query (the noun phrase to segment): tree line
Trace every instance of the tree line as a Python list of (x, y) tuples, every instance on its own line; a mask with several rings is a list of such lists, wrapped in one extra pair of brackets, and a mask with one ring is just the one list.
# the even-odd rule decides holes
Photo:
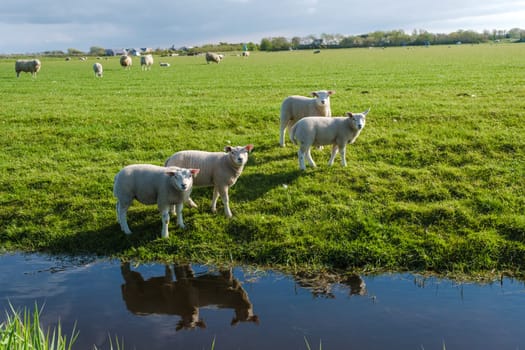
[(446, 45), (462, 43), (470, 44), (504, 40), (525, 42), (525, 30), (518, 28), (514, 28), (508, 31), (504, 30), (486, 30), (481, 33), (469, 30), (459, 30), (448, 34), (440, 33), (432, 33), (425, 30), (414, 30), (410, 35), (402, 30), (382, 31), (376, 31), (368, 34), (344, 36), (339, 34), (323, 34), (319, 37), (312, 35), (304, 38), (298, 37), (294, 37), (290, 40), (284, 37), (263, 38), (259, 46), (260, 51), (277, 51), (295, 49), (345, 48), (374, 47), (406, 46), (411, 45), (417, 46), (426, 45)]
[[(227, 52), (247, 50), (252, 51), (275, 51), (332, 48), (351, 48), (374, 47), (409, 46), (465, 44), (472, 44), (503, 41), (520, 42), (525, 42), (525, 29), (514, 28), (510, 30), (486, 30), (481, 33), (469, 30), (459, 30), (448, 34), (440, 33), (432, 33), (425, 30), (415, 30), (409, 34), (402, 30), (382, 31), (377, 31), (365, 34), (345, 36), (338, 34), (321, 34), (320, 36), (310, 35), (306, 37), (300, 37), (296, 36), (290, 39), (282, 37), (263, 38), (259, 44), (251, 42), (245, 43), (233, 43), (221, 42), (217, 44), (208, 44), (200, 46), (177, 48), (173, 46), (169, 48), (158, 48), (153, 50), (153, 54), (166, 55), (174, 53), (182, 55), (194, 55), (201, 54), (207, 51)], [(65, 55), (76, 56), (90, 55), (95, 56), (105, 56), (105, 48), (93, 45), (87, 53), (73, 48), (68, 49), (66, 53), (62, 51), (48, 51), (41, 54), (51, 56), (61, 56)]]

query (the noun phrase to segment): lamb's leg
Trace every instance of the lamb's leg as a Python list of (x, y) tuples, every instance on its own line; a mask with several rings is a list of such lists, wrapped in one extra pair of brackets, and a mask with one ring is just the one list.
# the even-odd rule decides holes
[(227, 218), (231, 218), (233, 216), (229, 206), (229, 202), (228, 187), (226, 186), (227, 187), (220, 188), (219, 191), (221, 197), (222, 203), (223, 201), (225, 215)]
[(331, 153), (331, 155), (330, 159), (328, 163), (329, 166), (332, 166), (335, 158), (337, 154), (339, 149), (337, 145), (333, 145)]
[(164, 238), (168, 238), (169, 236), (168, 227), (170, 219), (169, 208), (167, 208), (162, 210), (161, 209), (162, 228), (161, 233), (161, 237)]
[(308, 147), (308, 148), (306, 152), (306, 158), (311, 166), (314, 167), (316, 167), (316, 165), (311, 155), (311, 147)]
[(298, 153), (299, 166), (301, 170), (306, 170), (304, 159), (305, 156), (301, 149), (300, 150), (299, 148)]
[(189, 197), (188, 198), (187, 202), (189, 206), (193, 208), (197, 208), (198, 207), (196, 203)]
[(183, 229), (185, 228), (185, 224), (184, 226), (182, 211), (183, 207), (183, 203), (182, 202), (175, 205), (176, 209), (177, 221), (178, 226)]
[(280, 129), (280, 145), (281, 147), (285, 147), (285, 139), (284, 141), (285, 135), (285, 131), (287, 124), (288, 123), (283, 123), (281, 120)]
[(341, 158), (341, 162), (342, 166), (346, 167), (347, 166), (346, 157), (346, 146), (341, 146), (343, 147), (340, 147)]
[(130, 234), (132, 233), (127, 223), (127, 211), (130, 205), (130, 203), (125, 202), (125, 203), (119, 200), (116, 205), (117, 211), (117, 220), (120, 224), (121, 230), (126, 234)]
[(213, 213), (216, 213), (216, 206), (219, 195), (219, 191), (218, 191), (217, 187), (214, 187), (213, 193), (212, 197), (211, 210)]

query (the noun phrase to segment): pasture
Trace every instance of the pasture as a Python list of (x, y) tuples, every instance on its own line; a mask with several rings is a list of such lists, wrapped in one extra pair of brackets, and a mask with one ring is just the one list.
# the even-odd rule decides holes
[[(151, 71), (140, 71), (140, 60), (135, 57), (131, 71), (121, 68), (117, 57), (98, 61), (91, 57), (85, 61), (41, 57), (42, 67), (36, 79), (25, 73), (17, 80), (13, 59), (0, 59), (0, 90), (2, 105), (0, 112), (0, 245), (2, 250), (45, 251), (53, 253), (92, 254), (151, 260), (183, 259), (203, 263), (236, 262), (280, 267), (373, 270), (413, 270), (471, 274), (494, 271), (521, 272), (525, 257), (525, 45), (521, 44), (448, 47), (324, 50), (315, 56), (311, 51), (267, 53), (255, 52), (248, 58), (228, 54), (220, 64), (206, 64), (204, 57), (156, 57)], [(134, 235), (124, 236), (116, 222), (113, 177), (123, 166), (134, 163), (162, 164), (172, 153), (184, 149), (220, 151), (227, 145), (244, 145), (252, 142), (255, 146), (244, 172), (230, 191), (231, 220), (224, 217), (220, 200), (217, 214), (210, 213), (211, 188), (194, 188), (192, 197), (200, 208), (183, 207), (186, 230), (178, 229), (172, 216), (169, 240), (160, 239), (161, 220), (156, 206), (132, 205), (127, 218)], [(370, 109), (365, 128), (355, 143), (347, 147), (348, 168), (341, 167), (339, 156), (329, 168), (330, 147), (311, 152), (318, 168), (299, 171), (296, 146), (279, 147), (279, 108), (284, 97), (294, 94), (304, 95), (319, 89), (335, 89), (331, 102), (333, 116)], [(104, 65), (104, 78), (96, 78), (91, 67), (96, 60)], [(169, 62), (171, 67), (160, 67), (158, 62)]]

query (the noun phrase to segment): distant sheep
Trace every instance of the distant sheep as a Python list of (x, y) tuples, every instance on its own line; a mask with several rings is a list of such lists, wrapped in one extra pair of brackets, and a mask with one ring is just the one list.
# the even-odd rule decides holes
[(242, 54), (243, 57), (249, 57), (250, 56), (250, 52), (248, 51), (243, 51)]
[(103, 68), (102, 64), (101, 64), (97, 62), (93, 64), (93, 69), (96, 77), (102, 77), (103, 75)]
[(216, 53), (211, 52), (207, 52), (205, 56), (206, 57), (206, 61), (209, 65), (210, 62), (214, 62), (218, 64), (222, 60), (223, 56)]
[(32, 77), (35, 78), (41, 67), (41, 63), (40, 60), (36, 59), (31, 59), (33, 60), (17, 60), (15, 63), (15, 70), (18, 78), (20, 74), (20, 72), (26, 72), (31, 73)]
[(190, 194), (192, 189), (194, 177), (199, 173), (199, 169), (186, 169), (175, 167), (164, 167), (146, 164), (136, 164), (125, 167), (116, 174), (114, 181), (114, 195), (117, 199), (116, 209), (117, 213), (117, 219), (123, 232), (127, 234), (132, 234), (127, 223), (127, 210), (135, 199), (144, 204), (157, 204), (158, 208), (161, 213), (162, 221), (162, 226), (161, 237), (165, 238), (169, 238), (168, 227), (170, 216), (170, 211), (175, 206), (178, 226), (185, 229), (182, 214), (183, 203), (188, 200)]
[(320, 116), (331, 117), (330, 96), (336, 93), (332, 90), (321, 90), (310, 93), (315, 98), (310, 98), (302, 96), (296, 96), (296, 95), (287, 97), (282, 103), (280, 111), (280, 146), (285, 147), (285, 135), (286, 129), (290, 130), (290, 128), (302, 118), (308, 116)]
[(349, 112), (343, 117), (335, 117), (331, 118), (321, 117), (307, 117), (302, 119), (294, 125), (290, 131), (290, 140), (295, 144), (301, 145), (298, 152), (299, 166), (302, 171), (306, 169), (304, 160), (305, 156), (312, 167), (317, 167), (311, 156), (311, 146), (333, 145), (330, 159), (328, 165), (332, 165), (338, 150), (341, 154), (341, 162), (343, 166), (347, 166), (346, 159), (346, 145), (354, 143), (357, 138), (364, 127), (366, 122), (366, 116), (370, 110), (369, 108), (366, 112), (354, 114)]
[(130, 69), (132, 65), (132, 59), (131, 57), (126, 55), (122, 55), (120, 58), (120, 65), (125, 68), (128, 69)]
[[(194, 180), (194, 186), (201, 187), (214, 187), (211, 208), (212, 212), (216, 213), (216, 205), (219, 194), (224, 206), (225, 217), (232, 218), (232, 213), (229, 206), (229, 198), (228, 191), (230, 187), (234, 185), (241, 174), (248, 159), (248, 155), (254, 147), (251, 143), (245, 146), (237, 146), (235, 147), (227, 146), (223, 149), (226, 153), (221, 152), (189, 151), (181, 151), (174, 154), (165, 162), (165, 166), (174, 166), (196, 168), (200, 168), (200, 175)], [(188, 204), (193, 207), (198, 206), (188, 197)]]
[(153, 56), (150, 54), (142, 56), (141, 57), (141, 66), (142, 70), (150, 70), (154, 62)]
[(170, 63), (162, 62), (160, 62), (160, 66), (163, 67), (170, 67)]

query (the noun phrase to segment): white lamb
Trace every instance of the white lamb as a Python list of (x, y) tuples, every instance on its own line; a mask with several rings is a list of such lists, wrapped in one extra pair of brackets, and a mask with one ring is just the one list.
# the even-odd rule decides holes
[(222, 60), (224, 56), (213, 52), (207, 52), (205, 56), (207, 64), (211, 63), (209, 62), (214, 62), (218, 64)]
[(102, 77), (103, 75), (103, 68), (102, 64), (98, 63), (94, 63), (93, 68), (94, 72), (96, 77)]
[(35, 78), (41, 67), (41, 63), (40, 60), (36, 59), (31, 59), (33, 60), (17, 60), (15, 63), (15, 70), (18, 78), (20, 74), (20, 72), (26, 72), (31, 73), (32, 77)]
[(178, 227), (185, 228), (183, 221), (182, 213), (183, 203), (188, 199), (192, 189), (194, 177), (199, 173), (199, 169), (189, 169), (174, 167), (164, 167), (147, 164), (136, 164), (127, 166), (117, 173), (114, 180), (114, 195), (117, 199), (116, 209), (117, 213), (117, 219), (123, 232), (127, 234), (132, 233), (127, 223), (127, 210), (135, 199), (144, 204), (157, 204), (158, 208), (161, 213), (162, 223), (161, 237), (165, 238), (169, 238), (168, 227), (170, 216), (169, 210), (175, 207)]
[(122, 55), (120, 58), (120, 65), (125, 68), (127, 69), (131, 69), (132, 65), (132, 59), (131, 57), (126, 55)]
[(154, 61), (153, 56), (150, 54), (146, 54), (148, 55), (141, 56), (141, 69), (144, 70), (151, 70), (151, 66), (153, 65)]
[[(194, 186), (201, 187), (214, 187), (211, 208), (212, 212), (216, 213), (216, 205), (219, 194), (224, 205), (224, 210), (226, 217), (231, 218), (232, 214), (229, 205), (229, 198), (228, 191), (230, 187), (234, 185), (241, 174), (248, 159), (248, 155), (254, 147), (251, 143), (245, 146), (235, 146), (237, 147), (226, 146), (223, 150), (227, 153), (219, 152), (210, 152), (190, 150), (188, 151), (181, 151), (174, 154), (165, 162), (165, 166), (174, 166), (194, 168), (200, 168), (200, 175), (194, 180)], [(198, 207), (189, 197), (188, 204), (193, 207)]]
[(296, 96), (296, 95), (287, 97), (282, 103), (280, 111), (280, 146), (285, 147), (285, 130), (290, 128), (301, 119), (308, 116), (318, 116), (331, 117), (330, 98), (331, 95), (335, 94), (335, 91), (331, 90), (321, 90), (310, 93), (315, 98), (310, 98), (302, 96)]
[(295, 144), (299, 143), (300, 147), (298, 152), (299, 166), (302, 171), (306, 169), (304, 160), (305, 156), (312, 167), (317, 167), (311, 156), (311, 146), (333, 145), (330, 159), (328, 165), (332, 165), (338, 150), (341, 154), (341, 164), (346, 167), (346, 145), (354, 143), (357, 138), (364, 127), (366, 122), (366, 116), (370, 110), (369, 108), (366, 112), (353, 114), (347, 111), (346, 116), (329, 118), (321, 117), (307, 117), (302, 119), (294, 125), (290, 131), (290, 140)]

